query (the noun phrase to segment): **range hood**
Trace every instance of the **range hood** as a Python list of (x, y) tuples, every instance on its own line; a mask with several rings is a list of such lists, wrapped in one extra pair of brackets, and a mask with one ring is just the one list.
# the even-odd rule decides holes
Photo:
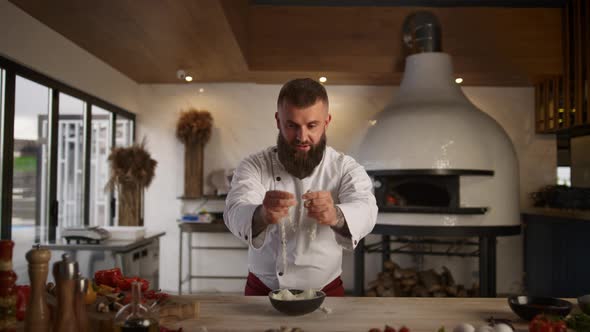
[[(405, 42), (417, 53), (407, 56), (403, 79), (392, 103), (379, 113), (373, 126), (369, 128), (355, 157), (365, 168), (374, 181), (375, 192), (381, 207), (377, 223), (401, 225), (444, 226), (499, 226), (519, 224), (519, 181), (517, 157), (512, 142), (504, 130), (495, 120), (472, 104), (454, 79), (451, 56), (440, 51), (440, 30), (433, 15), (417, 15), (406, 21), (404, 28), (406, 32)], [(446, 206), (442, 206), (436, 198), (419, 203), (420, 198), (413, 199), (409, 196), (429, 195), (439, 191), (447, 191)]]

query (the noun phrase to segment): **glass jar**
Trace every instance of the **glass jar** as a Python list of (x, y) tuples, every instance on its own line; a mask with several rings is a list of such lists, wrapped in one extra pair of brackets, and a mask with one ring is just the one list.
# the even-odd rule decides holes
[(148, 307), (142, 304), (141, 285), (139, 282), (133, 282), (131, 287), (132, 295), (131, 302), (119, 310), (116, 315), (114, 320), (115, 332), (159, 332), (159, 326), (157, 318)]

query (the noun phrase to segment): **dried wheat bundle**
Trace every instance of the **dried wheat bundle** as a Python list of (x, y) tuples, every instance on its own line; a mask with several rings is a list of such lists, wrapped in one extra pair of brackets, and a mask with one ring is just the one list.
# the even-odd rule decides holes
[(154, 177), (157, 161), (153, 160), (150, 155), (145, 149), (146, 140), (144, 138), (140, 144), (134, 144), (129, 147), (117, 147), (113, 148), (108, 159), (110, 163), (111, 171), (111, 176), (107, 184), (107, 190), (113, 190), (118, 185), (125, 183), (131, 183), (143, 187), (148, 187)]
[(196, 143), (203, 144), (207, 143), (211, 135), (213, 119), (211, 115), (208, 111), (201, 111), (194, 109), (189, 109), (189, 110), (182, 112), (178, 121), (176, 133), (177, 138), (185, 144), (191, 144)]

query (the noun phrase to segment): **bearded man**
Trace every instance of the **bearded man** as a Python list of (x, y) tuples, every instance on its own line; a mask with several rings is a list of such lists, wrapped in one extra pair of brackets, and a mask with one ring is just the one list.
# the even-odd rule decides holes
[(377, 208), (370, 178), (362, 167), (352, 158), (341, 153), (326, 145), (326, 131), (331, 120), (327, 93), (322, 85), (311, 79), (296, 79), (286, 83), (279, 92), (275, 117), (278, 130), (277, 145), (245, 158), (235, 170), (224, 211), (224, 221), (230, 231), (248, 245), (248, 265), (249, 273), (245, 288), (245, 295), (267, 295), (271, 290), (288, 288), (305, 289), (321, 289), (329, 296), (344, 296), (342, 277), (342, 249), (353, 250), (361, 239), (371, 232), (376, 222)]

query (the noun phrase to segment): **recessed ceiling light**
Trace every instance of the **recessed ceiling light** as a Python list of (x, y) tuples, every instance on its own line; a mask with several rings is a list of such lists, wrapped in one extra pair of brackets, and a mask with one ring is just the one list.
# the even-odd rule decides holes
[(185, 81), (190, 82), (193, 80), (193, 77), (189, 75), (186, 75), (185, 77)]
[(463, 81), (463, 79), (459, 77), (460, 78), (456, 78), (455, 81), (457, 84), (461, 84)]
[(203, 93), (205, 91), (204, 88), (200, 88), (199, 91), (199, 93)]
[(327, 78), (323, 76), (319, 78), (319, 82), (324, 83), (327, 81)]

